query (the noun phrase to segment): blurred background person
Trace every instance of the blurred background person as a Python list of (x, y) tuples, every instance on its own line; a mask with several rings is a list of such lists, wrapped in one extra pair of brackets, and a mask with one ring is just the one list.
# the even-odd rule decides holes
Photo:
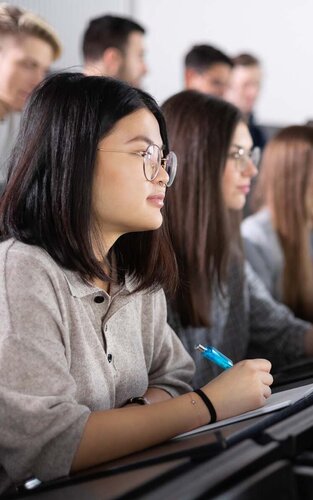
[(231, 74), (230, 83), (225, 94), (225, 98), (230, 102), (237, 106), (241, 112), (248, 126), (254, 145), (262, 149), (265, 145), (266, 139), (265, 135), (260, 127), (255, 123), (254, 112), (254, 108), (260, 92), (262, 75), (260, 62), (254, 55), (243, 53), (236, 56), (232, 59), (233, 65), (233, 70)]
[(193, 386), (201, 386), (201, 381), (210, 379), (222, 370), (205, 359), (193, 347), (198, 344), (212, 345), (234, 361), (249, 357), (264, 357), (272, 361), (274, 371), (307, 355), (313, 355), (313, 325), (298, 318), (286, 307), (274, 300), (258, 276), (244, 259), (240, 234), (239, 213), (245, 203), (251, 180), (257, 173), (258, 156), (247, 127), (236, 107), (225, 101), (196, 91), (183, 91), (169, 98), (163, 106), (171, 146), (177, 154), (179, 165), (175, 182), (167, 194), (166, 201), (169, 225), (179, 270), (180, 283), (174, 298), (169, 302), (169, 322), (195, 361), (197, 368), (193, 382)]
[(21, 111), (24, 107), (27, 99), (33, 90), (44, 78), (52, 62), (61, 55), (61, 45), (57, 36), (50, 26), (42, 19), (33, 13), (5, 3), (0, 3), (0, 127), (0, 195), (6, 182), (7, 170), (6, 164), (18, 131)]
[(313, 128), (306, 126), (290, 126), (280, 131), (267, 145), (264, 151), (261, 171), (254, 195), (257, 203), (261, 208), (257, 213), (247, 218), (242, 224), (242, 232), (246, 256), (274, 298), (289, 306), (297, 316), (313, 322)]
[[(253, 141), (253, 145), (262, 151), (266, 142), (266, 138), (265, 134), (260, 126), (256, 124), (254, 116), (254, 108), (260, 92), (262, 75), (260, 61), (254, 55), (243, 53), (234, 57), (232, 60), (234, 64), (228, 88), (225, 94), (225, 98), (240, 109), (243, 118), (247, 125)], [(247, 200), (242, 212), (243, 218), (251, 214), (251, 204), (252, 194), (255, 188), (256, 178), (252, 180)]]
[(185, 88), (191, 90), (195, 90), (223, 98), (227, 89), (230, 79), (233, 64), (230, 58), (220, 50), (210, 45), (194, 45), (185, 57), (185, 69), (184, 74), (185, 84)]
[(145, 61), (145, 54), (144, 39), (145, 29), (136, 22), (128, 18), (120, 17), (109, 15), (105, 15), (91, 20), (83, 36), (83, 42), (82, 46), (84, 61), (84, 73), (88, 76), (109, 76), (122, 80), (135, 87), (142, 87), (142, 80), (147, 72), (147, 67)]

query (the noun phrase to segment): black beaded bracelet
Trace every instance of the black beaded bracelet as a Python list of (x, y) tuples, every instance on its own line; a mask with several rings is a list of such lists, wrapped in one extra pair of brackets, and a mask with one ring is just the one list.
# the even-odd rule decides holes
[(193, 391), (195, 393), (200, 397), (206, 406), (210, 414), (211, 418), (211, 419), (209, 423), (215, 423), (217, 418), (215, 409), (212, 403), (206, 394), (200, 389), (197, 389)]

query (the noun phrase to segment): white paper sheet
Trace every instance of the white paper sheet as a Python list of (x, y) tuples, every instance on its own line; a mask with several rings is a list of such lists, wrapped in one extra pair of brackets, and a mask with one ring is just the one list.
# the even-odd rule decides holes
[(306, 397), (313, 392), (313, 383), (308, 385), (302, 386), (273, 394), (268, 398), (264, 406), (260, 408), (229, 418), (217, 422), (213, 424), (209, 424), (179, 435), (173, 439), (176, 439), (220, 427), (253, 417), (272, 412), (291, 405), (303, 398)]

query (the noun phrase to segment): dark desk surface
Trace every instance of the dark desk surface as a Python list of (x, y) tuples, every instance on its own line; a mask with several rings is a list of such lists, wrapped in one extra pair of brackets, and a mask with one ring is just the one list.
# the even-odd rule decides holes
[(126, 495), (129, 491), (133, 491), (139, 488), (144, 488), (147, 483), (160, 484), (170, 478), (173, 474), (178, 475), (183, 474), (186, 467), (190, 462), (188, 458), (184, 458), (140, 468), (140, 474), (137, 469), (121, 472), (117, 474), (105, 475), (93, 478), (83, 482), (81, 482), (77, 476), (77, 483), (63, 482), (63, 486), (56, 487), (56, 485), (51, 489), (44, 489), (36, 493), (19, 496), (20, 499), (49, 500), (64, 500), (64, 498), (71, 500), (112, 500)]
[(274, 391), (297, 386), (300, 384), (303, 385), (307, 383), (312, 383), (313, 379), (313, 358), (307, 358), (296, 362), (291, 363), (280, 370), (280, 371), (273, 374), (274, 380), (273, 389)]
[[(306, 408), (299, 406), (296, 415), (292, 416), (293, 410), (289, 407), (270, 414), (264, 415), (176, 440), (172, 440), (161, 445), (85, 471), (67, 478), (62, 478), (45, 484), (33, 491), (26, 494), (21, 493), (18, 498), (31, 498), (43, 500), (76, 499), (82, 500), (128, 498), (138, 498), (134, 494), (144, 494), (145, 490), (149, 491), (149, 500), (154, 489), (159, 492), (173, 483), (178, 491), (183, 483), (182, 494), (187, 492), (186, 479), (189, 475), (192, 482), (195, 474), (197, 478), (198, 469), (203, 466), (211, 474), (205, 474), (206, 488), (210, 482), (213, 486), (221, 473), (225, 476), (225, 469), (222, 464), (229, 460), (228, 471), (232, 474), (249, 467), (254, 460), (254, 466), (265, 458), (268, 462), (272, 456), (278, 459), (280, 457), (277, 448), (282, 449), (275, 441), (275, 436), (284, 436), (289, 420), (293, 418), (293, 424), (302, 420), (313, 427), (313, 396)], [(281, 390), (313, 382), (313, 378), (306, 378), (300, 385), (299, 381), (279, 388)], [(242, 461), (238, 460), (238, 446), (245, 450), (249, 450)], [(288, 423), (279, 427), (282, 420)], [(310, 433), (313, 441), (313, 429)], [(265, 432), (268, 428), (272, 432)], [(222, 468), (218, 474), (218, 467)], [(307, 439), (308, 431), (304, 437)], [(162, 498), (161, 493), (157, 498)]]
[(19, 494), (18, 498), (31, 498), (43, 500), (58, 500), (65, 497), (70, 500), (83, 499), (112, 499), (119, 498), (141, 487), (145, 487), (148, 482), (153, 485), (156, 480), (158, 486), (168, 478), (173, 476), (178, 477), (194, 467), (198, 463), (220, 455), (228, 447), (227, 440), (237, 438), (240, 442), (240, 433), (250, 427), (263, 420), (263, 416), (239, 422), (226, 427), (184, 437), (178, 440), (172, 440), (168, 442), (114, 461), (87, 470), (67, 478), (61, 478), (44, 484), (32, 491)]

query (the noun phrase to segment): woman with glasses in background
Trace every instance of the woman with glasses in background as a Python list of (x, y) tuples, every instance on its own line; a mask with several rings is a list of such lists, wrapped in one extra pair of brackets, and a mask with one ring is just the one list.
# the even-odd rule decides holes
[(249, 261), (275, 299), (284, 303), (298, 316), (313, 323), (313, 127), (297, 125), (282, 129), (267, 145), (264, 152), (261, 171), (254, 195), (256, 205), (259, 211), (245, 220), (242, 224), (242, 233), (246, 257)]
[(163, 106), (170, 142), (178, 157), (179, 169), (174, 185), (167, 197), (169, 225), (179, 266), (180, 286), (170, 304), (169, 322), (195, 360), (197, 370), (193, 382), (195, 386), (217, 375), (221, 370), (217, 365), (210, 363), (194, 349), (195, 344), (212, 345), (235, 362), (249, 356), (264, 356), (274, 363), (274, 368), (304, 355), (313, 353), (313, 328), (311, 324), (295, 318), (288, 308), (275, 302), (253, 270), (244, 260), (240, 238), (240, 213), (244, 205), (253, 178), (257, 173), (258, 152), (252, 148), (251, 136), (237, 108), (227, 102), (202, 94), (190, 91), (184, 91), (168, 99)]
[(163, 219), (162, 211), (166, 190), (173, 182), (176, 171), (176, 155), (169, 151), (164, 119), (155, 101), (147, 93), (110, 78), (88, 77), (77, 74), (60, 74), (50, 78), (37, 89), (29, 101), (11, 163), (8, 183), (0, 204), (0, 287), (1, 321), (0, 337), (1, 423), (0, 450), (0, 490), (31, 477), (48, 480), (135, 452), (212, 421), (238, 414), (263, 405), (270, 394), (270, 362), (261, 359), (240, 363), (194, 393), (189, 385), (195, 365), (167, 323), (166, 302), (161, 287), (169, 291), (175, 287), (177, 276), (175, 259)]

